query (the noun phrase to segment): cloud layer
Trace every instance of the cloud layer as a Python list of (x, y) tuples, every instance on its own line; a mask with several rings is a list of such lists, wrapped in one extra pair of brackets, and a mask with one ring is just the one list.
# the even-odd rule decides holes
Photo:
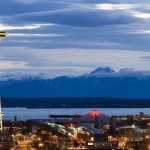
[(120, 1), (114, 0), (106, 0), (102, 1), (96, 0), (63, 0), (59, 1), (49, 0), (1, 0), (0, 11), (0, 30), (6, 30), (8, 37), (4, 40), (2, 42), (0, 49), (0, 53), (2, 57), (0, 60), (1, 72), (12, 72), (16, 73), (21, 72), (26, 73), (48, 73), (53, 72), (54, 76), (65, 74), (77, 75), (94, 69), (99, 66), (109, 66), (117, 70), (125, 68), (132, 68), (136, 70), (149, 70), (150, 60), (149, 58), (150, 54), (149, 46), (150, 40), (150, 33), (149, 29), (150, 21), (150, 2), (147, 0), (142, 1), (138, 0), (134, 2), (130, 0), (124, 0)]

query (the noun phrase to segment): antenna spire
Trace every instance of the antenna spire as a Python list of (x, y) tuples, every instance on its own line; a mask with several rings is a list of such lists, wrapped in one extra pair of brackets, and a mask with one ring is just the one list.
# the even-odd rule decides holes
[(3, 126), (2, 117), (4, 114), (2, 111), (1, 102), (1, 96), (0, 98), (0, 130), (2, 131), (3, 130)]

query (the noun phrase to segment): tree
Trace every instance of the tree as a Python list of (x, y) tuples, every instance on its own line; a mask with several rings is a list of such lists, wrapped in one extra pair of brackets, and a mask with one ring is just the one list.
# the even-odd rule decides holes
[(113, 135), (116, 133), (115, 126), (116, 128), (116, 121), (114, 116), (111, 116), (109, 123), (110, 129), (110, 133), (108, 134)]
[(9, 130), (9, 133), (12, 134), (13, 134), (13, 130), (12, 125), (11, 123)]
[(109, 122), (110, 128), (115, 127), (116, 127), (116, 121), (114, 116), (112, 115)]

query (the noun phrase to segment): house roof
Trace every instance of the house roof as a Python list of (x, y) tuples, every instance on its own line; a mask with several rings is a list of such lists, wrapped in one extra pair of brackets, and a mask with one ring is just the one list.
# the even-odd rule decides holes
[(103, 124), (109, 124), (110, 117), (106, 115), (101, 113), (97, 110), (94, 110), (92, 111), (88, 114), (83, 116), (78, 119), (80, 121), (78, 122), (83, 122), (94, 123), (95, 121), (95, 117), (97, 119), (98, 123)]

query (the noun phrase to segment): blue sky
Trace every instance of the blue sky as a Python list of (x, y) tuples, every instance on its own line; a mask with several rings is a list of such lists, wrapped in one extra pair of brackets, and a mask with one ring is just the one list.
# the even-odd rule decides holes
[(49, 74), (52, 76), (56, 76), (65, 74), (68, 75), (78, 75), (87, 72), (89, 72), (100, 66), (108, 66), (117, 71), (124, 68), (133, 69), (137, 71), (142, 70), (150, 71), (150, 12), (150, 1), (148, 0), (100, 0), (28, 0), (0, 0), (0, 30), (5, 30), (9, 35), (7, 38), (3, 40), (0, 46), (0, 73), (11, 73), (34, 74)]

